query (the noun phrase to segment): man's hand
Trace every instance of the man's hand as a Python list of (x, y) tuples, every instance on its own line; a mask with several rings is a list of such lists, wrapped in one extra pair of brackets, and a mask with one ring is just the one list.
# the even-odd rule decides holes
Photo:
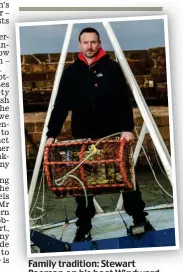
[(121, 139), (126, 139), (127, 143), (129, 144), (133, 144), (135, 139), (134, 134), (131, 132), (123, 132), (121, 136)]
[(53, 138), (48, 138), (46, 142), (46, 145), (52, 144), (53, 143), (55, 139)]

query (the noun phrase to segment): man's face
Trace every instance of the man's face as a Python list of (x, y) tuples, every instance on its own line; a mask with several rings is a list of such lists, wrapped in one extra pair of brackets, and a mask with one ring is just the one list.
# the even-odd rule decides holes
[(97, 54), (98, 50), (100, 47), (100, 42), (96, 33), (84, 33), (80, 36), (80, 40), (79, 47), (82, 53), (83, 53), (85, 57), (89, 58), (93, 58)]

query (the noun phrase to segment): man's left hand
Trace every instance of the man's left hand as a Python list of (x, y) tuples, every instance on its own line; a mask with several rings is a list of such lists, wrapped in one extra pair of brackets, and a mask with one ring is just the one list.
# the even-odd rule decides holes
[(129, 144), (133, 144), (135, 139), (134, 134), (131, 132), (123, 132), (121, 136), (121, 139), (126, 139), (127, 143)]

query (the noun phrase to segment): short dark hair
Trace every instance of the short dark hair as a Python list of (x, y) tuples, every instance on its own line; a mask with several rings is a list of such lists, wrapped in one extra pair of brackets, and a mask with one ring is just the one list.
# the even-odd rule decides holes
[(79, 36), (79, 42), (82, 40), (80, 39), (82, 34), (85, 33), (94, 33), (98, 36), (98, 40), (100, 41), (100, 37), (99, 32), (95, 29), (90, 27), (86, 27), (88, 28), (84, 28), (80, 33)]

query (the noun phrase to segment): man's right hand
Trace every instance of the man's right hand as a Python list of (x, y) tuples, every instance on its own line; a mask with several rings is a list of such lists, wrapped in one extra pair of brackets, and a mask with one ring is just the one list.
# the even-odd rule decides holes
[(46, 142), (46, 145), (49, 145), (53, 143), (55, 139), (53, 138), (48, 138)]

